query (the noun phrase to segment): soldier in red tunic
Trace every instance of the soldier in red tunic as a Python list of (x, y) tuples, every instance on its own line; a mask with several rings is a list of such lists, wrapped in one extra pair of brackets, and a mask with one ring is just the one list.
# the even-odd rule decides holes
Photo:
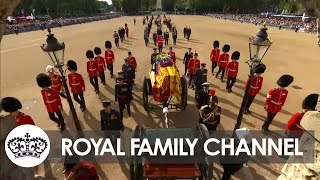
[(213, 44), (214, 49), (212, 49), (210, 55), (210, 59), (212, 63), (212, 65), (211, 72), (213, 76), (214, 74), (214, 70), (217, 66), (218, 59), (220, 54), (219, 43), (219, 41), (214, 41)]
[(85, 86), (84, 80), (81, 74), (77, 73), (77, 65), (75, 61), (71, 60), (70, 59), (67, 63), (68, 69), (70, 72), (70, 74), (68, 74), (68, 80), (71, 91), (73, 93), (73, 97), (76, 102), (80, 104), (80, 108), (82, 112), (85, 111), (86, 107), (84, 96)]
[(125, 25), (125, 32), (127, 39), (128, 37), (129, 29), (127, 23)]
[(127, 59), (129, 64), (132, 65), (134, 74), (133, 75), (133, 82), (134, 84), (135, 76), (135, 75), (137, 71), (137, 64), (136, 59), (133, 55), (132, 57), (132, 54), (129, 50)]
[[(263, 77), (260, 75), (265, 72), (266, 68), (267, 67), (263, 64), (260, 64), (256, 66), (256, 70), (254, 76), (253, 76), (251, 84), (249, 88), (248, 97), (245, 108), (244, 114), (249, 114), (251, 113), (249, 109), (255, 97), (259, 92), (261, 89), (263, 82)], [(245, 87), (245, 88), (248, 86), (249, 80), (247, 80)]]
[(98, 71), (98, 74), (100, 78), (102, 84), (104, 85), (106, 84), (105, 75), (104, 70), (105, 72), (106, 66), (105, 60), (101, 55), (101, 49), (99, 47), (95, 47), (94, 50), (94, 52), (96, 56), (94, 59), (96, 62), (98, 66), (97, 65), (98, 69), (97, 67)]
[(304, 130), (299, 127), (300, 126), (300, 122), (306, 112), (311, 111), (315, 111), (318, 102), (319, 96), (319, 94), (310, 94), (303, 100), (302, 107), (303, 111), (295, 113), (288, 122), (288, 123), (285, 130), (288, 137), (293, 138), (300, 138), (302, 135)]
[(115, 58), (113, 51), (111, 50), (112, 46), (112, 45), (110, 41), (106, 41), (105, 44), (106, 49), (105, 52), (105, 59), (107, 67), (110, 72), (111, 77), (112, 79), (114, 75), (113, 72), (113, 65)]
[(75, 155), (71, 156), (68, 156), (65, 158), (64, 167), (63, 173), (65, 177), (65, 179), (70, 180), (99, 180), (99, 177), (97, 173), (96, 169), (94, 165), (88, 162), (81, 160), (80, 160), (79, 156)]
[(29, 124), (27, 125), (35, 125), (34, 121), (33, 120), (30, 116), (26, 115), (18, 110), (22, 108), (22, 106), (21, 102), (17, 99), (13, 97), (6, 97), (1, 100), (1, 106), (4, 111), (10, 113), (10, 114), (16, 121), (17, 126)]
[(41, 92), (43, 99), (44, 103), (46, 106), (49, 116), (51, 120), (57, 123), (61, 130), (65, 130), (65, 126), (64, 117), (63, 117), (61, 112), (62, 106), (60, 97), (57, 92), (51, 89), (51, 80), (49, 76), (45, 74), (41, 73), (36, 78), (38, 86), (42, 88)]
[(191, 83), (194, 81), (194, 77), (197, 69), (200, 68), (200, 60), (196, 57), (198, 57), (198, 53), (195, 52), (194, 57), (195, 58), (190, 59), (188, 63), (188, 64), (187, 68), (188, 66), (189, 78), (189, 85), (188, 87), (190, 88), (192, 84), (192, 89), (194, 89), (194, 84)]
[(176, 63), (176, 59), (175, 52), (172, 51), (172, 47), (169, 47), (169, 52), (168, 53), (171, 57), (172, 60), (175, 65)]
[(238, 71), (239, 63), (237, 61), (240, 57), (240, 52), (236, 51), (232, 53), (231, 59), (232, 61), (227, 63), (226, 70), (227, 79), (226, 88), (228, 92), (232, 92), (232, 88), (234, 84), (236, 81), (236, 79)]
[(228, 53), (230, 49), (230, 47), (227, 43), (226, 45), (224, 45), (222, 49), (223, 53), (224, 54), (220, 54), (218, 59), (218, 63), (219, 69), (215, 77), (218, 78), (219, 74), (222, 72), (221, 78), (221, 82), (223, 82), (224, 75), (225, 71), (225, 69), (229, 60), (229, 55)]
[(90, 80), (90, 82), (94, 88), (96, 93), (99, 93), (98, 75), (98, 66), (96, 62), (95, 60), (94, 62), (94, 55), (93, 51), (89, 50), (87, 50), (86, 55), (87, 59), (88, 57), (87, 66), (87, 70)]
[(283, 75), (278, 79), (277, 83), (279, 87), (277, 88), (271, 89), (268, 94), (266, 100), (264, 107), (267, 112), (267, 117), (262, 127), (263, 133), (268, 132), (269, 126), (272, 122), (277, 113), (280, 112), (286, 100), (288, 93), (288, 91), (284, 88), (287, 87), (292, 83), (294, 78), (290, 75)]
[(164, 39), (162, 35), (158, 35), (157, 38), (157, 43), (159, 51), (160, 54), (161, 52), (162, 54), (163, 46)]
[(52, 89), (58, 92), (61, 97), (66, 98), (67, 98), (65, 94), (64, 88), (62, 82), (61, 76), (54, 71), (54, 67), (50, 65), (48, 65), (46, 69), (51, 80), (52, 85), (51, 86)]

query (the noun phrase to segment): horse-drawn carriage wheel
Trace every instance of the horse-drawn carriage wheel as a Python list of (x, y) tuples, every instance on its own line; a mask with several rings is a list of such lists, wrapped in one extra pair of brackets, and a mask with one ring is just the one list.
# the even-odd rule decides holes
[(149, 109), (148, 94), (149, 94), (148, 89), (149, 91), (147, 79), (145, 75), (143, 82), (143, 104), (145, 111), (148, 111)]
[[(134, 156), (131, 157), (130, 172), (130, 179), (133, 180), (142, 180), (143, 178), (143, 169), (142, 165), (141, 158)], [(132, 131), (131, 138), (143, 138), (144, 130), (141, 126), (136, 126), (136, 128)]]
[(181, 80), (182, 93), (181, 96), (181, 109), (184, 110), (186, 109), (187, 103), (188, 92), (187, 81), (184, 75), (183, 77), (182, 75)]
[[(200, 179), (207, 180), (212, 180), (213, 174), (213, 160), (211, 156), (205, 155), (205, 153), (204, 152), (200, 152), (204, 154), (203, 158), (204, 158), (201, 162), (201, 170), (202, 170)], [(210, 138), (210, 135), (207, 128), (204, 124), (198, 124), (198, 128), (200, 132), (200, 140), (204, 145), (204, 142)]]

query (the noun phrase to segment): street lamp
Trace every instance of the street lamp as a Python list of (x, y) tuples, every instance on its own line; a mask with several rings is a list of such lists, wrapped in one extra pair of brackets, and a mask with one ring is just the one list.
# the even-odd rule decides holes
[(260, 29), (260, 30), (255, 37), (251, 37), (249, 38), (249, 42), (250, 60), (246, 62), (249, 66), (250, 71), (249, 76), (248, 84), (247, 84), (240, 109), (235, 126), (234, 131), (240, 128), (243, 116), (247, 101), (249, 89), (251, 85), (254, 74), (255, 73), (257, 69), (261, 68), (262, 60), (268, 50), (272, 44), (272, 43), (268, 38), (267, 29), (264, 23), (264, 27)]
[(73, 102), (71, 98), (70, 94), (65, 75), (65, 72), (62, 67), (64, 66), (64, 55), (65, 45), (63, 41), (63, 43), (59, 43), (57, 39), (54, 36), (54, 34), (51, 34), (51, 29), (49, 28), (48, 30), (49, 34), (47, 35), (46, 44), (44, 44), (40, 46), (43, 51), (48, 54), (55, 67), (59, 69), (62, 80), (63, 85), (66, 92), (67, 100), (73, 117), (75, 125), (77, 130), (81, 130), (81, 128), (78, 117), (75, 110)]

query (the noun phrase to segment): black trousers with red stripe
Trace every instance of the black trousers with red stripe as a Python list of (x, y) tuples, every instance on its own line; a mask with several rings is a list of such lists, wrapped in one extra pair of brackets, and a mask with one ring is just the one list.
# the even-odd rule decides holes
[(277, 113), (268, 113), (263, 125), (262, 126), (263, 131), (264, 130), (268, 130), (270, 125), (272, 122)]

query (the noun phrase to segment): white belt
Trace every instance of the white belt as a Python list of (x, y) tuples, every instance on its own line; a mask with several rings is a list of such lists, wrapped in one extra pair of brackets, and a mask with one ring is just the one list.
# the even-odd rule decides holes
[(237, 70), (233, 70), (229, 69), (229, 71), (235, 71)]
[(81, 83), (72, 84), (71, 82), (71, 85), (75, 86), (80, 84)]
[(224, 61), (220, 60), (220, 62), (226, 62), (228, 61)]
[(45, 101), (48, 103), (52, 103), (56, 101), (56, 99), (51, 101)]
[(97, 70), (95, 69), (88, 69), (91, 71)]
[(277, 105), (281, 105), (283, 103), (279, 103), (271, 100), (272, 103)]
[(56, 85), (52, 85), (52, 87), (56, 87), (61, 85), (58, 84)]
[(259, 87), (251, 86), (251, 88), (256, 89), (260, 88)]

